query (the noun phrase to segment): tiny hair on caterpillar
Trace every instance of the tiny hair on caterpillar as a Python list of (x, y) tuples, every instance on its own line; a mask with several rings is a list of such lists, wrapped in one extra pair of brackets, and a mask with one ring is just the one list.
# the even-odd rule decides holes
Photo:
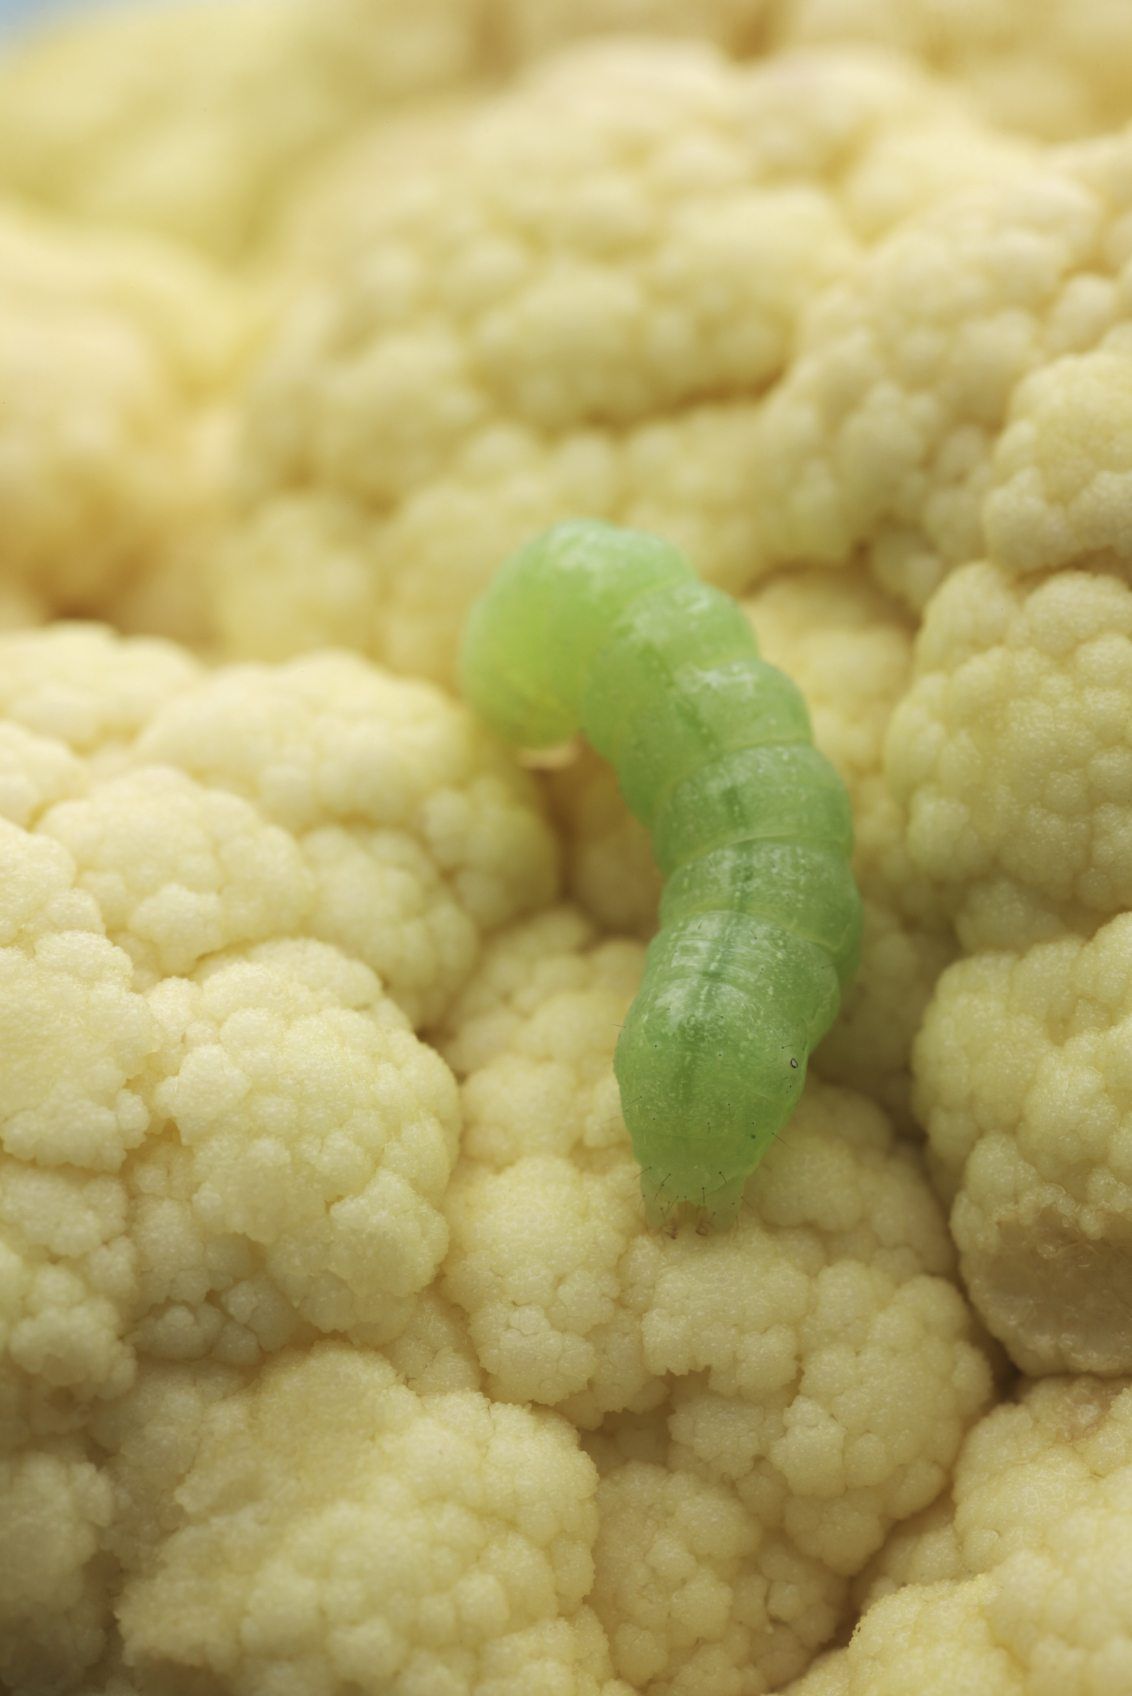
[(851, 872), (852, 820), (848, 796), (836, 771), (814, 746), (806, 702), (791, 680), (761, 659), (750, 624), (733, 598), (701, 582), (679, 552), (659, 537), (582, 519), (560, 524), (522, 547), (504, 563), (470, 614), (461, 653), (464, 697), (498, 734), (523, 748), (553, 747), (580, 732), (615, 769), (626, 804), (647, 829), (664, 882), (658, 933), (648, 948), (642, 981), (617, 1042), (614, 1066), (650, 1224), (663, 1224), (682, 1203), (701, 1209), (712, 1223), (725, 1224), (736, 1216), (746, 1180), (789, 1117), (803, 1089), (809, 1056), (834, 1019), (858, 960), (862, 904)]

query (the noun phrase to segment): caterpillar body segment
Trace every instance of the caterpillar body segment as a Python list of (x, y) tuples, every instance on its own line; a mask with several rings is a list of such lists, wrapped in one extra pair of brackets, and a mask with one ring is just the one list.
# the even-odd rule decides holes
[(580, 731), (615, 768), (628, 806), (648, 828), (665, 884), (658, 933), (647, 951), (644, 975), (617, 1044), (614, 1064), (650, 1221), (660, 1223), (682, 1202), (702, 1208), (718, 1224), (735, 1214), (746, 1178), (789, 1117), (803, 1088), (809, 1055), (836, 1016), (843, 990), (857, 967), (861, 904), (851, 873), (852, 825), (848, 796), (832, 767), (814, 747), (806, 703), (791, 680), (761, 659), (749, 623), (733, 600), (699, 581), (678, 552), (658, 538), (587, 521), (559, 525), (509, 558), (470, 617), (461, 660), (464, 695), (499, 734), (528, 747), (552, 745)]

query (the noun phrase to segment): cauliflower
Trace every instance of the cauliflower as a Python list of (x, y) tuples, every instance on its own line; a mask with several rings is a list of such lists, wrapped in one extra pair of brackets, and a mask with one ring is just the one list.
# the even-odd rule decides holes
[(787, 50), (797, 45), (874, 44), (908, 53), (957, 84), (993, 123), (1053, 140), (1068, 139), (1119, 127), (1131, 116), (1127, 85), (1132, 68), (1132, 18), (1121, 0), (492, 0), (493, 29), (507, 60), (534, 56), (574, 36), (602, 31), (623, 31), (702, 37), (741, 57)]
[(945, 972), (918, 1036), (916, 1104), (946, 1196), (967, 1287), (984, 1320), (1024, 1371), (1132, 1371), (1132, 1346), (1125, 1317), (1128, 1218), (1132, 1217), (1122, 1145), (1127, 910), (1132, 904), (1132, 828), (1127, 720), (1132, 693), (1132, 596), (1125, 581), (1093, 570), (1022, 580), (985, 561), (954, 572), (929, 605), (918, 646), (915, 680), (893, 715), (887, 743), (887, 778), (906, 816), (907, 855), (951, 915), (969, 957)]
[(1083, 932), (1132, 905), (1132, 759), (1127, 721), (1132, 700), (1132, 593), (1123, 581), (1098, 573), (1063, 572), (1046, 579), (1019, 582), (994, 565), (978, 562), (955, 574), (930, 604), (918, 645), (915, 681), (893, 715), (886, 754), (888, 782), (907, 813), (907, 851), (915, 867), (937, 888), (966, 948), (1021, 948), (1070, 928)]
[(453, 1239), (441, 1276), (445, 1296), (463, 1311), (488, 1393), (496, 1400), (552, 1407), (592, 1433), (602, 1473), (593, 1609), (608, 1630), (615, 1670), (647, 1695), (765, 1690), (802, 1669), (838, 1626), (849, 1584), (896, 1521), (918, 1510), (943, 1487), (960, 1437), (989, 1394), (989, 1371), (950, 1276), (951, 1251), (942, 1220), (910, 1150), (898, 1151), (881, 1112), (858, 1096), (812, 1083), (794, 1120), (749, 1187), (747, 1206), (734, 1232), (715, 1237), (651, 1235), (644, 1227), (636, 1169), (618, 1113), (610, 1063), (616, 1032), (641, 970), (638, 944), (598, 940), (580, 914), (563, 908), (500, 936), (451, 1012), (442, 1047), (463, 1082), (465, 1133), (447, 1204)]
[(126, 1), (79, 18), (67, 17), (9, 49), (0, 65), (0, 180), (7, 188), (87, 220), (156, 230), (231, 261), (255, 251), (304, 166), (374, 110), (460, 82), (478, 65), (480, 35), (475, 6), (456, 0), (196, 0), (153, 8)]
[(1122, 135), (1050, 154), (993, 186), (958, 191), (899, 227), (867, 256), (846, 285), (827, 289), (803, 322), (795, 359), (757, 418), (752, 497), (761, 518), (760, 553), (770, 563), (797, 559), (841, 565), (863, 555), (883, 585), (920, 610), (948, 570), (987, 554), (1016, 573), (1095, 564), (1124, 570), (1131, 555), (1121, 444), (1125, 438), (1128, 268), (1123, 231), (1128, 212), (1132, 136)]
[(1132, 1685), (1132, 1574), (1125, 1528), (1132, 1505), (1132, 1391), (1125, 1385), (1083, 1377), (1025, 1387), (1017, 1403), (996, 1408), (967, 1438), (949, 1495), (896, 1533), (872, 1572), (872, 1601), (848, 1648), (837, 1651), (789, 1689), (789, 1696), (871, 1696), (915, 1690), (918, 1696), (952, 1696), (961, 1689), (985, 1696), (1042, 1696), (1071, 1691), (1086, 1696), (1109, 1696)]
[(529, 61), (578, 36), (603, 33), (699, 37), (716, 43), (738, 57), (756, 54), (764, 46), (767, 24), (775, 15), (781, 0), (487, 0), (493, 28), (504, 62)]
[(82, 235), (10, 207), (0, 207), (0, 594), (12, 611), (4, 623), (26, 622), (47, 614), (98, 614), (195, 639), (206, 622), (201, 562), (217, 512), (229, 438), (227, 398), (250, 350), (253, 317), (249, 302), (195, 260), (157, 242)]
[[(861, 969), (833, 1030), (813, 1058), (820, 1074), (875, 1096), (904, 1123), (909, 1119), (910, 1050), (938, 974), (955, 954), (946, 905), (932, 881), (909, 860), (904, 812), (887, 787), (883, 767), (885, 738), (893, 705), (903, 701), (912, 670), (910, 620), (859, 572), (799, 571), (771, 579), (744, 602), (765, 658), (782, 668), (799, 684), (810, 706), (818, 745), (837, 767), (853, 799), (856, 846), (855, 871), (865, 908)], [(628, 815), (610, 768), (587, 752), (546, 775), (553, 807), (567, 838), (567, 878), (573, 894), (603, 925), (649, 938), (655, 929), (660, 883), (645, 830)]]
[(0, 1144), (0, 1451), (4, 1457), (3, 1570), (21, 1574), (4, 1592), (1, 1671), (24, 1692), (66, 1688), (102, 1655), (111, 1548), (121, 1549), (116, 1479), (87, 1446), (97, 1419), (127, 1427), (131, 1397), (153, 1395), (153, 1367), (250, 1374), (266, 1356), (331, 1335), (364, 1349), (387, 1343), (398, 1369), (439, 1393), (476, 1378), (433, 1283), (449, 1240), (443, 1200), (456, 1153), (460, 1111), (450, 1071), (409, 1025), (439, 1017), (473, 966), (483, 934), (554, 893), (554, 849), (529, 786), (461, 711), (427, 687), (384, 678), (352, 655), (322, 655), (276, 670), (208, 671), (173, 646), (62, 627), (0, 638), (0, 1046), (6, 1057)]
[(1130, 1237), (1132, 1233), (1132, 1170), (1127, 1145), (1131, 1104), (1127, 1079), (1132, 970), (1132, 917), (1123, 912), (1088, 939), (1074, 936), (1037, 945), (1023, 954), (982, 953), (956, 964), (943, 976), (919, 1037), (916, 1060), (919, 1108), (944, 1182), (953, 1197), (951, 1223), (969, 1292), (987, 1323), (1026, 1372), (1132, 1372)]
[[(0, 64), (0, 1690), (30, 1696), (560, 1696), (1113, 1696), (1132, 1686), (1132, 1140), (1132, 399), (1132, 16), (1108, 0), (181, 0), (63, 20), (10, 43)], [(794, 678), (852, 799), (864, 925), (861, 970), (728, 1230), (649, 1229), (611, 1061), (656, 923), (660, 876), (606, 766), (575, 744), (517, 762), (448, 694), (467, 608), (511, 548), (555, 520), (583, 515), (660, 532), (745, 607), (767, 659)]]
[[(592, 1583), (597, 1475), (567, 1424), (551, 1415), (491, 1403), (475, 1390), (420, 1394), (404, 1384), (386, 1361), (328, 1343), (299, 1358), (279, 1358), (254, 1383), (212, 1406), (203, 1417), (191, 1466), (177, 1492), (178, 1522), (152, 1567), (130, 1577), (119, 1608), (128, 1661), (147, 1690), (199, 1669), (226, 1691), (383, 1692), (481, 1691), (486, 1696), (630, 1696), (611, 1674), (604, 1634), (583, 1603)], [(302, 1464), (293, 1460), (296, 1428), (304, 1432)]]
[(487, 102), (446, 118), (415, 169), (403, 136), (352, 159), (353, 188), (333, 188), (349, 227), (335, 239), (317, 219), (318, 275), (284, 317), (251, 390), (238, 470), (240, 515), (217, 561), (214, 590), (223, 635), (231, 651), (278, 657), (325, 642), (353, 645), (401, 670), (449, 680), (463, 615), (494, 564), (527, 533), (579, 511), (669, 534), (708, 578), (737, 590), (759, 573), (756, 445), (761, 399), (789, 364), (802, 307), (855, 266), (865, 240), (929, 191), (909, 161), (909, 136), (925, 137), (924, 157), (984, 173), (990, 153), (941, 90), (891, 63), (818, 56), (740, 72), (703, 48), (635, 43), (576, 51)]
[(777, 43), (880, 42), (916, 55), (937, 71), (958, 81), (992, 121), (1054, 140), (1069, 139), (1122, 126), (1132, 115), (1127, 92), (1132, 68), (1132, 13), (1118, 0), (910, 0), (784, 0), (775, 14)]

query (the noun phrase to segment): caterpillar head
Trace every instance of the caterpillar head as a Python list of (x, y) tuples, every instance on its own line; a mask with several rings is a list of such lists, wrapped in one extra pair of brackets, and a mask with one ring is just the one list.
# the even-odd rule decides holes
[(649, 1223), (665, 1224), (683, 1204), (699, 1210), (713, 1224), (728, 1224), (737, 1213), (746, 1180), (794, 1108), (804, 1085), (807, 1058), (794, 1033), (770, 1015), (753, 1021), (747, 998), (716, 982), (707, 996), (678, 979), (633, 1004), (618, 1044), (615, 1060), (623, 1113), (642, 1172), (642, 1186)]

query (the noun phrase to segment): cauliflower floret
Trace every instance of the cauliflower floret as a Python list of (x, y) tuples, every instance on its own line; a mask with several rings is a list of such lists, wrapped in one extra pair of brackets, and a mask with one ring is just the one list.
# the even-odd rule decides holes
[(1001, 545), (1012, 570), (1127, 560), (1131, 547), (1109, 433), (1120, 438), (1130, 280), (1123, 227), (1128, 213), (1132, 138), (1124, 135), (1050, 155), (1003, 185), (958, 193), (897, 228), (858, 268), (847, 285), (828, 289), (804, 322), (795, 360), (759, 416), (752, 494), (763, 521), (758, 547), (770, 563), (800, 558), (841, 565), (864, 553), (881, 582), (910, 604), (921, 608), (947, 571)]
[[(642, 1692), (756, 1690), (799, 1671), (836, 1628), (849, 1578), (861, 1568), (895, 1521), (916, 1511), (941, 1490), (964, 1429), (988, 1396), (989, 1376), (951, 1273), (951, 1244), (912, 1150), (898, 1150), (880, 1111), (857, 1096), (813, 1083), (789, 1128), (758, 1170), (736, 1229), (714, 1237), (646, 1231), (636, 1169), (620, 1119), (609, 1060), (640, 971), (641, 949), (623, 941), (598, 943), (578, 913), (561, 909), (499, 938), (453, 1011), (444, 1050), (463, 1079), (465, 1135), (449, 1198), (452, 1244), (441, 1275), (445, 1295), (463, 1310), (488, 1392), (496, 1399), (552, 1405), (597, 1435), (605, 1454), (595, 1611), (609, 1629), (616, 1670)], [(608, 1443), (627, 1415), (652, 1423), (651, 1456)]]
[(775, 1688), (780, 1671), (788, 1677), (798, 1664), (798, 1649), (788, 1622), (773, 1617), (792, 1580), (811, 1641), (823, 1643), (836, 1627), (840, 1599), (835, 1581), (825, 1585), (782, 1550), (767, 1554), (759, 1527), (730, 1490), (677, 1465), (632, 1458), (603, 1478), (598, 1497), (601, 1526), (596, 1547), (595, 1606), (607, 1615), (613, 1657), (635, 1691), (647, 1691), (652, 1696), (684, 1696), (684, 1692), (703, 1692), (715, 1696), (739, 1696)]
[(668, 534), (708, 578), (737, 590), (760, 573), (752, 445), (762, 396), (788, 365), (802, 307), (855, 264), (863, 241), (929, 191), (909, 162), (908, 136), (934, 134), (923, 157), (972, 164), (956, 137), (962, 122), (948, 97), (906, 68), (869, 59), (803, 57), (744, 72), (701, 47), (637, 42), (574, 51), (471, 109), (444, 114), (429, 145), (384, 132), (323, 190), (346, 215), (339, 235), (315, 216), (316, 277), (283, 317), (250, 394), (239, 468), (239, 515), (217, 561), (215, 597), (229, 648), (275, 658), (326, 641), (359, 648), (405, 671), (450, 680), (463, 616), (496, 562), (538, 527), (579, 511)]
[(7, 51), (0, 72), (0, 180), (11, 189), (89, 220), (151, 228), (233, 260), (254, 249), (302, 168), (372, 110), (461, 81), (477, 67), (481, 49), (477, 8), (458, 0), (227, 0), (195, 0), (153, 8), (126, 2), (54, 24)]
[[(113, 1488), (113, 1508), (100, 1543), (126, 1569), (142, 1573), (151, 1567), (162, 1542), (184, 1521), (176, 1494), (198, 1451), (205, 1417), (211, 1407), (251, 1382), (250, 1369), (207, 1359), (183, 1360), (141, 1359), (131, 1393), (92, 1407), (89, 1431), (98, 1451), (106, 1458), (103, 1473)], [(384, 1345), (381, 1353), (403, 1382), (420, 1394), (478, 1390), (481, 1376), (460, 1315), (431, 1287), (408, 1304), (409, 1317), (401, 1333)]]
[(1034, 585), (1020, 584), (992, 565), (981, 562), (955, 574), (932, 601), (918, 644), (915, 681), (893, 716), (886, 753), (887, 780), (907, 812), (907, 850), (914, 866), (936, 886), (966, 948), (1021, 948), (1069, 928), (1088, 932), (1101, 920), (1132, 905), (1132, 754), (1128, 726), (1132, 692), (1132, 591), (1115, 577), (1065, 572)]
[(1106, 1696), (1132, 1684), (1132, 1572), (1125, 1529), (1132, 1506), (1132, 1389), (1082, 1377), (1026, 1387), (1017, 1404), (993, 1410), (969, 1436), (958, 1462), (951, 1496), (896, 1533), (873, 1572), (872, 1601), (847, 1648), (830, 1656), (790, 1689), (790, 1696), (866, 1696), (915, 1690), (918, 1696), (953, 1696), (957, 1690), (979, 1691), (979, 1696), (1036, 1696), (1040, 1692)]
[(797, 45), (872, 44), (910, 54), (958, 85), (992, 122), (1049, 139), (1067, 139), (1120, 127), (1132, 114), (1127, 90), (1132, 67), (1132, 18), (1121, 0), (492, 0), (493, 29), (508, 58), (528, 58), (574, 36), (609, 31), (691, 36), (713, 40), (738, 57), (785, 51)]
[[(406, 175), (437, 201), (437, 172), (450, 182), (454, 155), (475, 135), (482, 160), (476, 188), (488, 196), (487, 134), (502, 131), (502, 104), (512, 134), (527, 121), (529, 92), (553, 103), (555, 121), (580, 138), (574, 147), (593, 147), (595, 135), (616, 138), (616, 128), (600, 106), (616, 98), (642, 107), (662, 93), (688, 129), (682, 151), (727, 144), (732, 168), (702, 175), (701, 190), (717, 195), (727, 186), (748, 193), (804, 184), (828, 190), (856, 235), (874, 237), (960, 183), (991, 181), (1024, 169), (1038, 154), (1033, 145), (980, 124), (947, 86), (921, 75), (907, 62), (877, 50), (802, 51), (779, 54), (739, 71), (699, 46), (626, 42), (578, 48), (527, 72), (505, 97), (464, 92), (418, 106), (360, 133), (304, 179), (281, 223), (278, 244), (287, 263), (326, 277), (389, 229), (389, 213), (379, 203), (403, 194)], [(662, 216), (680, 183), (666, 157), (658, 177)], [(584, 14), (572, 6), (557, 17), (572, 35)], [(700, 99), (692, 100), (696, 62), (700, 65)], [(578, 193), (557, 164), (563, 190)]]
[[(382, 677), (353, 655), (323, 655), (283, 668), (211, 673), (170, 645), (64, 626), (0, 639), (0, 1039), (7, 1060), (0, 1118), (0, 1462), (0, 1572), (19, 1573), (3, 1590), (2, 1667), (28, 1695), (74, 1689), (85, 1671), (117, 1652), (109, 1620), (117, 1564), (158, 1547), (180, 1522), (174, 1496), (210, 1407), (283, 1348), (306, 1349), (326, 1334), (390, 1351), (383, 1368), (430, 1392), (473, 1391), (480, 1375), (459, 1315), (432, 1286), (450, 1238), (443, 1202), (456, 1154), (460, 1105), (449, 1068), (413, 1034), (408, 1019), (438, 1018), (471, 969), (485, 933), (554, 893), (554, 849), (531, 786), (462, 709), (428, 688)], [(41, 1523), (53, 1489), (71, 1503), (46, 1536)], [(145, 1441), (129, 1436), (138, 1419), (152, 1428)], [(573, 1639), (545, 1651), (568, 1661)]]
[(918, 1106), (953, 1204), (951, 1222), (969, 1292), (985, 1320), (1025, 1372), (1132, 1372), (1132, 1136), (1132, 1083), (1127, 1062), (1132, 1025), (1132, 918), (1121, 914), (1086, 940), (1074, 937), (1038, 945), (1020, 956), (987, 952), (958, 963), (943, 976), (918, 1041), (916, 1057)]
[[(96, 1560), (104, 1531), (112, 1516), (111, 1484), (83, 1454), (80, 1445), (59, 1443), (34, 1452), (0, 1457), (0, 1637), (0, 1678), (8, 1689), (21, 1692), (60, 1688), (53, 1681), (61, 1667), (92, 1665), (99, 1660), (105, 1640), (106, 1579)], [(36, 1620), (47, 1622), (46, 1629), (36, 1630)]]
[(1098, 352), (1064, 357), (1035, 372), (1018, 390), (1008, 426), (997, 443), (992, 468), (992, 483), (984, 504), (983, 519), (988, 548), (995, 561), (1013, 572), (1027, 573), (1077, 565), (1127, 574), (1132, 563), (1132, 470), (1132, 339), (1126, 325)]
[[(418, 1395), (382, 1360), (329, 1345), (300, 1360), (280, 1359), (251, 1388), (219, 1402), (205, 1414), (195, 1457), (177, 1494), (183, 1523), (166, 1541), (153, 1568), (131, 1578), (119, 1609), (126, 1659), (151, 1684), (201, 1666), (227, 1690), (361, 1691), (506, 1696), (629, 1696), (612, 1677), (603, 1633), (582, 1605), (592, 1582), (596, 1476), (568, 1426), (550, 1414), (491, 1404), (476, 1391)], [(303, 1432), (302, 1465), (294, 1465), (296, 1430)]]
[(763, 48), (767, 24), (781, 0), (488, 0), (495, 36), (505, 60), (530, 60), (577, 36), (605, 33), (633, 33), (696, 37), (716, 42), (737, 57), (755, 54)]
[(1132, 116), (1128, 93), (1132, 64), (1132, 12), (1118, 0), (916, 0), (784, 0), (775, 13), (776, 41), (816, 43), (876, 41), (912, 53), (946, 76), (959, 82), (993, 121), (1057, 141), (1121, 126)]
[(216, 522), (230, 433), (225, 400), (250, 350), (252, 321), (247, 301), (188, 255), (136, 238), (90, 236), (48, 224), (8, 205), (0, 208), (0, 485), (3, 507), (0, 578), (5, 597), (30, 597), (28, 612), (105, 615), (194, 639), (206, 625), (201, 572), (211, 526)]
[(615, 771), (584, 743), (579, 743), (562, 762), (545, 767), (545, 781), (552, 811), (565, 841), (565, 876), (570, 895), (606, 929), (648, 940), (655, 931), (663, 883), (654, 859), (646, 829), (629, 812), (622, 798)]
[(198, 684), (205, 673), (196, 658), (167, 641), (137, 638), (124, 643), (107, 628), (76, 624), (55, 624), (49, 632), (5, 633), (0, 671), (0, 721), (5, 739), (5, 815), (20, 825), (28, 825), (46, 802), (83, 789), (87, 768), (100, 773), (118, 769), (139, 732), (165, 703)]
[[(855, 871), (864, 900), (863, 964), (832, 1031), (814, 1057), (821, 1075), (874, 1095), (903, 1121), (908, 1121), (910, 1047), (938, 975), (954, 954), (946, 907), (932, 883), (909, 861), (902, 808), (887, 789), (882, 757), (890, 715), (907, 688), (912, 666), (912, 636), (908, 618), (859, 572), (797, 571), (771, 580), (744, 602), (765, 658), (785, 671), (800, 685), (810, 707), (817, 744), (839, 770), (853, 801), (856, 842)], [(627, 813), (611, 769), (584, 750), (580, 758), (547, 775), (553, 806), (567, 837), (567, 876), (572, 893), (605, 926), (648, 937), (655, 931), (660, 884), (645, 832)]]
[(556, 874), (554, 846), (531, 792), (509, 756), (465, 712), (456, 710), (431, 687), (384, 676), (353, 656), (319, 654), (281, 668), (241, 667), (219, 671), (189, 696), (181, 696), (150, 722), (137, 743), (136, 758), (147, 765), (172, 764), (209, 789), (245, 796), (262, 818), (280, 825), (300, 845), (308, 880), (310, 933), (356, 954), (377, 971), (416, 1026), (434, 1022), (475, 961), (481, 935), (551, 898)]

